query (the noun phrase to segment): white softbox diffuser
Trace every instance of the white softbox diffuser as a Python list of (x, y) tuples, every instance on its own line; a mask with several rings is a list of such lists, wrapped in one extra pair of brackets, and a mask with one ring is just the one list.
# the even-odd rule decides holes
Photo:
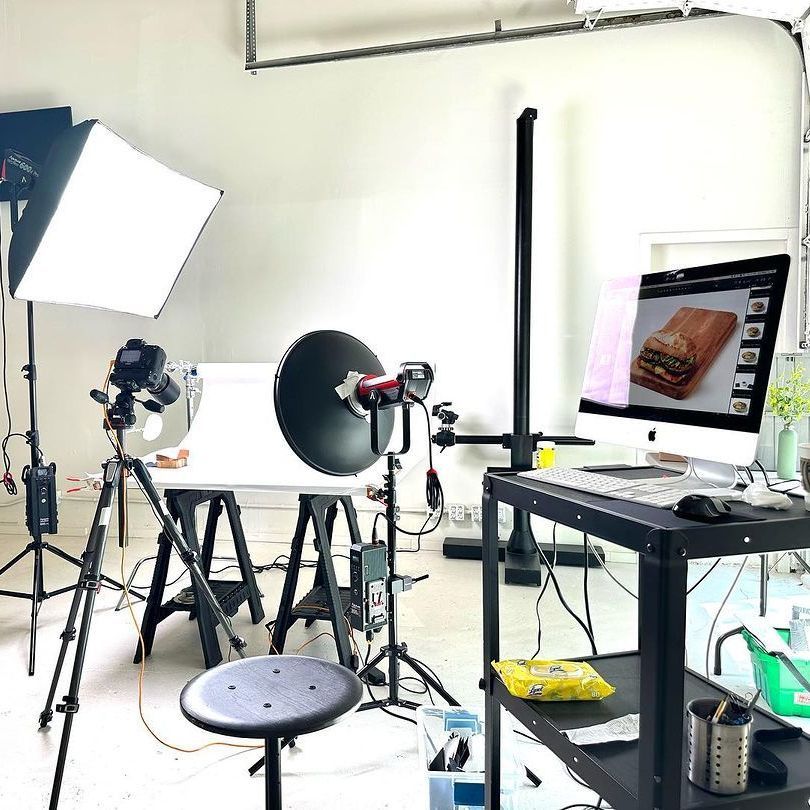
[(694, 0), (690, 3), (654, 0), (576, 0), (575, 9), (577, 14), (591, 14), (601, 12), (630, 12), (634, 11), (645, 12), (654, 10), (694, 8), (725, 12), (731, 14), (759, 17), (784, 21), (792, 24), (803, 18), (810, 8), (810, 4), (804, 0)]
[(9, 280), (12, 297), (31, 301), (86, 306), (157, 318), (202, 230), (223, 192), (180, 174), (139, 151), (101, 123), (91, 119), (71, 128), (55, 141), (12, 238), (9, 253)]

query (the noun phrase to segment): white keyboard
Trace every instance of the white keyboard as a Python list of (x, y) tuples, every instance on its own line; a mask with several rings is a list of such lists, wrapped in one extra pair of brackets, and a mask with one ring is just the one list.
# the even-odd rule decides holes
[(709, 495), (727, 500), (740, 500), (740, 491), (721, 489), (696, 489), (649, 482), (642, 479), (630, 480), (588, 471), (571, 468), (554, 467), (545, 469), (536, 469), (519, 473), (519, 475), (534, 480), (580, 491), (667, 509), (671, 507), (688, 494)]

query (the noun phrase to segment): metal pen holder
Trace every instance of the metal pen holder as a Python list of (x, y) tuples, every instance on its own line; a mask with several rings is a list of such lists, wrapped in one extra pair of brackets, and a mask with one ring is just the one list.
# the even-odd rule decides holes
[(740, 725), (713, 723), (707, 718), (711, 718), (722, 702), (717, 699), (698, 699), (690, 702), (687, 707), (689, 726), (689, 778), (692, 783), (704, 790), (718, 795), (734, 795), (744, 793), (748, 787), (750, 737), (752, 718)]

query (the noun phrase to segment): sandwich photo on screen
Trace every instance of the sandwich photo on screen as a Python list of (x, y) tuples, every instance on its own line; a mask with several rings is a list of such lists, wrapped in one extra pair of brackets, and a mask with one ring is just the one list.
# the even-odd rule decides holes
[(611, 279), (604, 284), (598, 304), (580, 404), (584, 412), (614, 414), (620, 408), (633, 417), (678, 421), (689, 410), (692, 424), (749, 426), (761, 416), (784, 293), (788, 261), (783, 255), (690, 269)]
[[(734, 352), (724, 352), (724, 347), (732, 335), (741, 331), (737, 325), (743, 321), (738, 312), (697, 307), (678, 307), (664, 326), (644, 339), (631, 370), (631, 382), (671, 399), (683, 400), (693, 395), (716, 361), (723, 362), (723, 377), (717, 375), (713, 383), (726, 389), (725, 378), (733, 379), (735, 371)], [(729, 298), (729, 303), (735, 303), (743, 315), (747, 301), (736, 295)], [(712, 295), (701, 297), (707, 299)]]
[(661, 330), (654, 333), (644, 341), (637, 361), (640, 368), (675, 385), (683, 386), (691, 379), (696, 369), (697, 348), (693, 340), (682, 332)]

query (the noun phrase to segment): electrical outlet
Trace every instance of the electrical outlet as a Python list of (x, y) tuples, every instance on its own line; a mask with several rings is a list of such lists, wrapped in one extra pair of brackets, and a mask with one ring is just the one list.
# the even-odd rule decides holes
[(455, 522), (462, 522), (465, 518), (465, 506), (462, 504), (448, 504), (447, 511), (449, 520)]
[(507, 507), (503, 504), (498, 504), (498, 524), (502, 525), (506, 524), (507, 520)]
[(482, 507), (480, 504), (476, 504), (469, 507), (471, 519), (474, 523), (481, 523), (482, 519)]

